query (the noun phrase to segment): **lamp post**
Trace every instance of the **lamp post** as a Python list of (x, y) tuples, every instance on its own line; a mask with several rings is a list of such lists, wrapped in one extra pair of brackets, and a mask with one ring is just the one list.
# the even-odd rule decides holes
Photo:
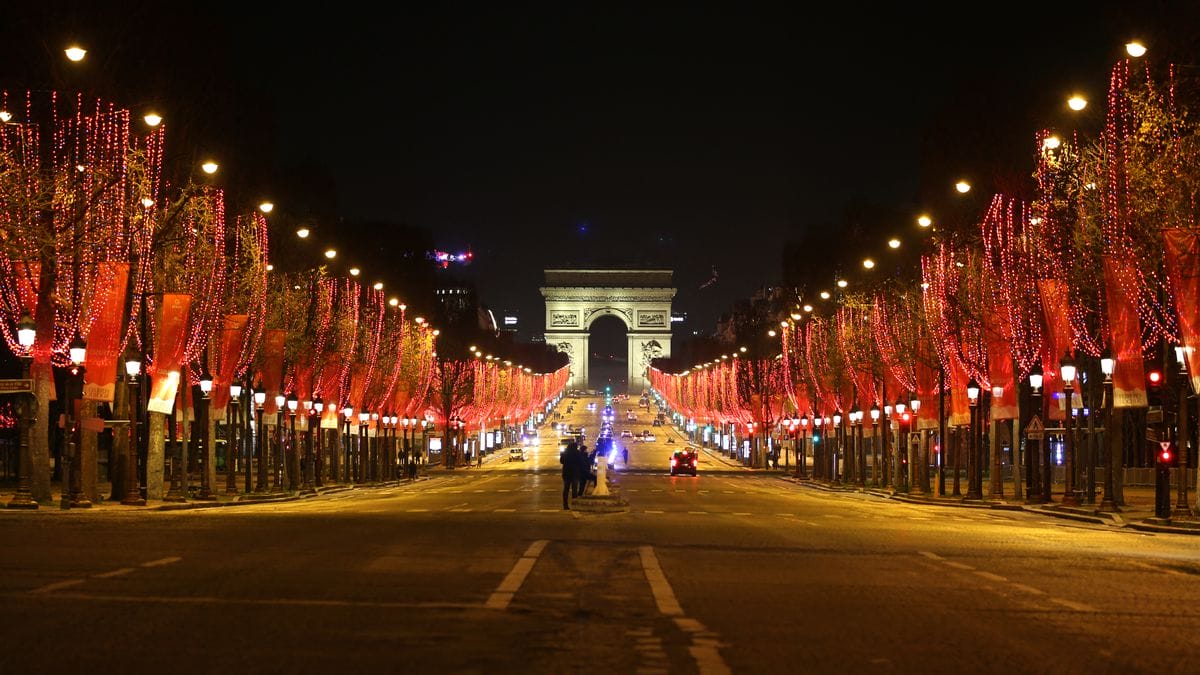
[(1104, 419), (1106, 455), (1105, 481), (1102, 501), (1100, 507), (1101, 511), (1111, 511), (1115, 512), (1120, 510), (1114, 499), (1115, 486), (1114, 477), (1114, 455), (1112, 441), (1115, 436), (1113, 428), (1113, 403), (1114, 387), (1112, 377), (1115, 371), (1115, 360), (1106, 346), (1101, 356), (1100, 363), (1102, 372), (1104, 376), (1103, 388), (1104, 392)]
[(209, 464), (213, 449), (209, 447), (208, 422), (210, 399), (213, 383), (213, 376), (204, 368), (199, 380), (199, 385), (201, 392), (198, 420), (198, 427), (202, 430), (198, 435), (198, 444), (202, 448), (198, 455), (200, 457), (201, 481), (200, 489), (197, 495), (197, 499), (209, 501), (217, 499), (211, 489), (211, 484), (209, 476)]
[(241, 418), (240, 414), (242, 386), (240, 382), (235, 380), (230, 385), (230, 400), (227, 405), (226, 410), (227, 435), (226, 444), (226, 478), (225, 495), (237, 495), (237, 461), (243, 456), (239, 445), (242, 440), (239, 427)]
[(1190, 519), (1195, 516), (1189, 503), (1187, 474), (1188, 456), (1188, 446), (1190, 434), (1187, 413), (1188, 408), (1187, 401), (1189, 382), (1185, 357), (1185, 347), (1177, 344), (1175, 351), (1178, 367), (1177, 375), (1179, 398), (1176, 440), (1178, 458), (1179, 474), (1177, 497), (1177, 503), (1171, 514), (1172, 519)]
[[(30, 444), (30, 421), (34, 396), (31, 391), (21, 395), (18, 400), (19, 447), (18, 484), (16, 492), (6, 507), (16, 509), (36, 509), (40, 506), (32, 497), (30, 486), (30, 477), (32, 460)], [(23, 313), (17, 323), (17, 332), (18, 342), (22, 348), (20, 359), (22, 371), (21, 379), (30, 380), (30, 364), (32, 360), (32, 350), (36, 336), (36, 323), (28, 313)]]
[(894, 490), (907, 492), (909, 486), (908, 467), (908, 447), (904, 427), (904, 415), (906, 408), (906, 404), (903, 399), (898, 398), (893, 405), (893, 410), (896, 416), (896, 440)]
[(411, 463), (409, 437), (409, 418), (403, 417), (400, 421), (402, 430), (401, 437), (401, 448), (404, 460), (403, 463), (405, 476), (409, 474), (409, 464)]
[[(977, 445), (976, 426), (978, 419), (978, 407), (980, 386), (972, 376), (967, 386), (967, 393), (969, 401), (970, 411), (969, 443), (968, 458), (968, 484), (967, 499), (982, 499), (981, 485), (977, 484), (976, 475), (979, 462)], [(955, 473), (955, 495), (959, 493), (958, 464), (956, 452)], [(981, 477), (977, 483), (981, 483)]]
[(82, 395), (82, 390), (85, 368), (87, 345), (80, 335), (76, 335), (69, 345), (69, 353), (72, 366), (69, 370), (67, 380), (66, 411), (64, 417), (64, 437), (65, 443), (63, 467), (63, 484), (60, 496), (60, 508), (67, 509), (74, 507), (87, 508), (93, 506), (82, 491), (81, 468), (76, 463), (78, 459), (78, 432), (75, 408)]
[(834, 435), (836, 442), (836, 446), (831, 455), (832, 464), (831, 469), (831, 475), (834, 480), (841, 482), (844, 474), (844, 469), (839, 472), (839, 456), (844, 454), (842, 443), (842, 430), (841, 426), (842, 416), (839, 412), (835, 412), (832, 417), (832, 422), (834, 430)]
[(313, 411), (313, 402), (306, 398), (300, 404), (304, 412), (305, 426), (304, 449), (303, 463), (301, 468), (302, 482), (302, 489), (307, 492), (311, 492), (314, 488), (315, 478), (315, 461), (313, 449), (313, 435), (312, 431)]
[(1076, 367), (1069, 349), (1060, 361), (1060, 371), (1063, 382), (1065, 401), (1065, 411), (1064, 456), (1065, 460), (1064, 473), (1064, 490), (1063, 505), (1077, 506), (1081, 503), (1075, 491), (1075, 478), (1074, 474), (1075, 464), (1074, 451), (1073, 388), (1076, 371)]
[(819, 414), (815, 414), (812, 421), (813, 425), (812, 439), (814, 460), (813, 461), (813, 475), (814, 479), (822, 479), (826, 478), (825, 464), (824, 459), (825, 452), (824, 448), (827, 444), (820, 435), (820, 431), (823, 423), (823, 417)]
[(877, 488), (881, 486), (880, 479), (880, 467), (881, 463), (879, 439), (879, 423), (881, 415), (881, 411), (877, 404), (873, 404), (870, 410), (870, 414), (873, 429), (872, 434), (872, 478), (873, 486)]
[(287, 395), (286, 400), (290, 429), (287, 446), (288, 451), (285, 455), (286, 462), (287, 488), (289, 492), (297, 490), (300, 479), (299, 474), (300, 470), (297, 443), (297, 414), (299, 407), (299, 401), (294, 391)]
[(325, 464), (324, 439), (324, 430), (321, 425), (322, 414), (325, 406), (322, 398), (318, 396), (313, 398), (312, 405), (315, 414), (316, 424), (315, 435), (316, 439), (314, 451), (314, 483), (315, 487), (323, 487), (324, 482)]
[(347, 405), (342, 408), (343, 423), (343, 434), (342, 432), (344, 456), (343, 469), (344, 482), (348, 483), (352, 483), (351, 461), (351, 448), (350, 425), (351, 418), (353, 414), (353, 408)]
[(855, 484), (860, 487), (865, 487), (866, 481), (866, 472), (865, 449), (863, 430), (864, 413), (857, 405), (851, 411), (854, 427), (855, 461)]
[[(1042, 434), (1038, 434), (1038, 437), (1030, 439), (1037, 441), (1037, 455), (1042, 463), (1041, 482), (1041, 493), (1039, 500), (1043, 503), (1049, 503), (1051, 499), (1052, 467), (1050, 445), (1045, 440)], [(1040, 360), (1033, 365), (1029, 377), (1031, 389), (1032, 408), (1036, 419), (1040, 419), (1044, 414), (1043, 388), (1044, 378), (1043, 369)], [(1031, 468), (1030, 475), (1036, 478), (1037, 472)]]
[[(257, 452), (257, 477), (255, 493), (266, 493), (268, 489), (266, 463), (266, 448), (263, 422), (264, 408), (267, 395), (262, 383), (260, 380), (254, 388), (253, 397), (256, 409), (255, 441)], [(249, 465), (246, 470), (249, 471)]]
[(881, 461), (882, 465), (881, 469), (882, 487), (888, 487), (892, 482), (892, 477), (893, 471), (889, 463), (895, 461), (895, 457), (890, 446), (892, 414), (893, 410), (893, 406), (885, 401), (882, 411), (881, 424)]
[(285, 435), (284, 413), (287, 401), (284, 394), (280, 393), (275, 396), (276, 411), (276, 424), (274, 449), (271, 455), (271, 471), (272, 475), (271, 488), (271, 493), (279, 493), (283, 491), (283, 455)]
[(799, 418), (800, 432), (800, 442), (797, 449), (796, 468), (796, 477), (801, 478), (806, 477), (806, 466), (807, 460), (806, 439), (809, 420), (807, 413)]
[(912, 459), (910, 463), (910, 481), (920, 494), (925, 494), (929, 491), (927, 478), (928, 462), (922, 448), (923, 444), (923, 434), (917, 427), (918, 414), (921, 406), (921, 402), (915, 391), (910, 398), (909, 404), (910, 416), (910, 437), (913, 444)]
[(366, 465), (365, 458), (364, 446), (366, 442), (366, 435), (367, 425), (370, 415), (365, 411), (358, 414), (358, 443), (356, 449), (356, 479), (361, 483), (367, 480), (367, 473), (368, 469)]

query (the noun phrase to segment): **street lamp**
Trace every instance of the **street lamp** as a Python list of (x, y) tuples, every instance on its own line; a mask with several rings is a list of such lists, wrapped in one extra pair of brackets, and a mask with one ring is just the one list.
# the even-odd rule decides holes
[(1177, 426), (1176, 441), (1178, 455), (1179, 475), (1176, 506), (1171, 515), (1171, 519), (1190, 519), (1194, 514), (1189, 503), (1187, 474), (1188, 456), (1188, 427), (1187, 413), (1189, 382), (1186, 360), (1186, 348), (1182, 345), (1176, 345), (1174, 349), (1178, 367), (1177, 374), (1179, 401), (1177, 411)]
[(321, 425), (321, 418), (325, 405), (322, 398), (318, 396), (313, 398), (312, 403), (312, 407), (315, 412), (316, 422), (316, 441), (313, 460), (314, 464), (314, 483), (316, 487), (323, 487), (325, 469), (324, 434), (324, 430)]
[(1100, 362), (1101, 370), (1104, 376), (1103, 388), (1104, 392), (1104, 407), (1105, 445), (1107, 445), (1104, 493), (1101, 504), (1100, 509), (1107, 511), (1119, 511), (1114, 498), (1114, 463), (1113, 440), (1115, 436), (1113, 428), (1113, 381), (1112, 377), (1115, 371), (1115, 361), (1107, 345), (1101, 355)]
[(74, 507), (89, 508), (92, 504), (82, 492), (80, 467), (77, 463), (78, 437), (79, 430), (75, 418), (76, 401), (81, 398), (87, 352), (87, 344), (80, 335), (76, 334), (69, 344), (68, 351), (71, 363), (67, 379), (66, 411), (64, 418), (64, 439), (65, 443), (63, 483), (60, 498), (60, 508), (67, 509)]
[(865, 487), (865, 449), (863, 439), (863, 424), (864, 415), (862, 410), (856, 405), (850, 412), (853, 425), (852, 430), (854, 447), (855, 467), (855, 480), (857, 486)]
[(284, 422), (284, 413), (286, 409), (287, 400), (285, 394), (278, 393), (274, 398), (276, 409), (276, 425), (274, 449), (271, 456), (271, 470), (272, 474), (271, 491), (277, 493), (283, 491), (283, 468), (284, 436), (286, 430)]
[[(1027, 441), (1036, 440), (1039, 447), (1036, 455), (1032, 455), (1027, 472), (1031, 488), (1033, 487), (1037, 474), (1032, 457), (1037, 456), (1042, 460), (1042, 481), (1040, 501), (1048, 504), (1051, 500), (1052, 468), (1049, 443), (1045, 443), (1040, 431), (1035, 437), (1027, 433)], [(1034, 415), (1032, 419), (1040, 420), (1044, 412), (1043, 394), (1044, 374), (1040, 360), (1035, 362), (1028, 376), (1031, 389), (1031, 405)], [(1033, 493), (1031, 492), (1029, 501), (1034, 501)]]
[[(976, 431), (980, 386), (973, 377), (968, 382), (967, 389), (970, 411), (969, 441), (968, 460), (968, 486), (967, 499), (982, 499), (981, 485), (976, 486), (976, 470), (979, 464)], [(959, 488), (958, 465), (956, 452), (955, 479), (955, 494), (958, 494)]]
[(351, 462), (350, 422), (353, 414), (353, 410), (352, 406), (347, 405), (342, 408), (343, 424), (343, 431), (342, 435), (344, 443), (344, 463), (343, 472), (345, 482), (352, 483)]
[(209, 447), (208, 424), (208, 418), (210, 407), (210, 395), (213, 385), (213, 376), (203, 367), (198, 382), (201, 393), (201, 400), (196, 402), (197, 416), (197, 426), (202, 430), (198, 437), (198, 443), (203, 449), (198, 454), (201, 471), (201, 484), (197, 498), (203, 500), (213, 500), (216, 496), (212, 493), (209, 475), (209, 464), (213, 449)]
[(881, 410), (877, 404), (873, 404), (870, 410), (870, 415), (873, 427), (872, 446), (872, 474), (874, 487), (880, 487), (880, 470), (881, 458), (878, 453), (880, 449), (879, 442), (879, 423), (881, 415)]
[(255, 442), (257, 453), (257, 468), (258, 474), (256, 483), (255, 492), (262, 493), (267, 492), (266, 449), (263, 428), (263, 415), (267, 394), (261, 380), (253, 387), (253, 397), (256, 409)]
[(920, 464), (910, 465), (911, 482), (917, 486), (919, 493), (928, 493), (928, 477), (927, 472), (929, 463), (925, 452), (922, 448), (924, 444), (923, 432), (917, 429), (917, 420), (921, 403), (916, 391), (910, 396), (909, 407), (911, 413), (910, 428), (910, 436), (915, 435), (914, 459)]
[(367, 478), (366, 474), (368, 470), (364, 456), (364, 446), (366, 442), (366, 434), (367, 424), (370, 417), (369, 413), (362, 411), (358, 413), (358, 442), (356, 452), (356, 475), (359, 482), (364, 482)]
[[(7, 505), (8, 508), (37, 509), (39, 505), (32, 497), (30, 486), (30, 479), (32, 459), (30, 444), (30, 419), (32, 412), (33, 395), (31, 386), (30, 391), (20, 396), (18, 401), (19, 431), (19, 458), (17, 491)], [(20, 356), (23, 380), (30, 380), (30, 364), (32, 360), (32, 350), (36, 336), (36, 323), (27, 312), (22, 314), (17, 323), (17, 338), (22, 350)]]
[(1063, 382), (1065, 401), (1065, 414), (1064, 453), (1065, 458), (1064, 477), (1064, 492), (1063, 505), (1077, 506), (1080, 502), (1075, 490), (1075, 478), (1074, 474), (1075, 462), (1074, 454), (1073, 403), (1073, 390), (1076, 373), (1076, 366), (1068, 348), (1060, 361), (1060, 371)]
[(833, 434), (836, 442), (833, 452), (831, 453), (832, 465), (832, 478), (841, 481), (844, 471), (839, 473), (839, 455), (844, 454), (841, 435), (842, 433), (841, 423), (842, 419), (840, 412), (835, 412), (832, 417), (832, 422), (834, 430)]

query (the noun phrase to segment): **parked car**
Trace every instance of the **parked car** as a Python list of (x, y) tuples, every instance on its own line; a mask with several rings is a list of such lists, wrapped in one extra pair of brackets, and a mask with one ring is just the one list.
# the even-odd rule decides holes
[(670, 475), (674, 476), (683, 473), (689, 473), (693, 476), (697, 476), (697, 471), (698, 457), (696, 452), (689, 450), (677, 450), (670, 456)]

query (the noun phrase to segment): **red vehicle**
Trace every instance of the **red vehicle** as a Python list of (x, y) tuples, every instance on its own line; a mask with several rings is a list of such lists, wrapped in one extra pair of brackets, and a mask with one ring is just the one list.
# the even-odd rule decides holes
[(670, 473), (673, 477), (678, 474), (689, 473), (693, 476), (697, 476), (698, 457), (696, 451), (686, 450), (678, 450), (671, 455), (670, 462)]

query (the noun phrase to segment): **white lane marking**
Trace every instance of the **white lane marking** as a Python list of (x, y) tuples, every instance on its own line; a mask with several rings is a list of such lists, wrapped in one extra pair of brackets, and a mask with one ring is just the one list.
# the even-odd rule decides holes
[(144, 568), (149, 568), (171, 564), (182, 560), (182, 557), (168, 557), (143, 563), (140, 566)]
[(722, 492), (725, 494), (734, 494), (734, 491), (730, 490), (723, 490)]
[(498, 509), (494, 509), (494, 512), (501, 513), (501, 512), (505, 513), (514, 512), (517, 510), (514, 508), (496, 508)]
[(737, 516), (748, 516), (753, 515), (749, 512), (733, 512), (732, 515)]
[(475, 493), (482, 493), (485, 491), (481, 489), (477, 490), (472, 491)]
[(651, 514), (662, 514), (665, 512), (661, 510), (645, 510), (644, 513)]
[(562, 509), (547, 508), (543, 508), (538, 510), (539, 512), (544, 513), (556, 513), (560, 511)]
[(1013, 588), (1020, 590), (1033, 594), (1038, 595), (1045, 595), (1045, 592), (1037, 588), (1014, 582), (1010, 584)]
[(639, 555), (648, 581), (657, 606), (660, 613), (669, 616), (683, 616), (683, 611), (676, 598), (674, 592), (662, 571), (652, 546), (639, 546)]
[(974, 574), (978, 576), (992, 581), (999, 582), (1008, 582), (1007, 578), (990, 572), (982, 571), (975, 571)]
[(260, 599), (193, 596), (153, 596), (137, 595), (131, 596), (85, 593), (55, 593), (42, 596), (46, 599), (59, 599), (72, 601), (123, 602), (134, 604), (154, 603), (159, 604), (209, 605), (280, 606), (319, 607), (352, 607), (387, 608), (457, 609), (462, 610), (477, 609), (481, 606), (477, 603), (429, 602), (389, 602), (305, 599), (297, 598), (268, 598)]
[(502, 610), (506, 609), (515, 594), (520, 588), (528, 574), (532, 569), (537, 559), (548, 543), (548, 540), (537, 540), (531, 544), (522, 557), (518, 559), (514, 566), (484, 604), (485, 608)]
[(919, 555), (921, 555), (927, 558), (940, 561), (944, 559), (936, 554), (931, 552), (925, 551), (918, 551)]
[(650, 491), (655, 492), (661, 492), (664, 490), (660, 489), (653, 489)]
[(430, 509), (422, 508), (415, 508), (413, 509), (408, 509), (407, 512), (410, 513), (419, 513), (428, 512), (429, 510)]
[(945, 561), (945, 565), (959, 569), (971, 571), (976, 569), (972, 566), (962, 563), (950, 561)]
[(81, 579), (71, 579), (53, 583), (31, 590), (30, 593), (48, 593), (59, 589), (77, 585), (84, 583), (85, 580)]
[(511, 492), (511, 489), (499, 489), (498, 492), (502, 493), (506, 493)]
[(122, 568), (103, 573), (93, 575), (93, 578), (111, 578), (125, 575), (135, 571), (134, 568)]
[(472, 512), (472, 508), (458, 507), (456, 508), (451, 508), (447, 510), (450, 512), (463, 513)]
[(1098, 610), (1088, 605), (1068, 600), (1057, 598), (1049, 598), (1050, 601), (1065, 607), (1082, 612), (1097, 612)]
[(709, 513), (706, 511), (688, 511), (688, 514), (693, 515), (706, 515)]
[(652, 546), (639, 546), (639, 554), (657, 606), (661, 614), (672, 617), (680, 629), (692, 633), (692, 642), (688, 650), (702, 675), (725, 675), (732, 672), (719, 653), (719, 642), (710, 638), (701, 638), (695, 634), (705, 631), (704, 626), (698, 621), (685, 616), (672, 589), (661, 568)]
[(777, 513), (774, 515), (778, 516), (783, 517), (794, 517), (795, 514), (791, 513)]

